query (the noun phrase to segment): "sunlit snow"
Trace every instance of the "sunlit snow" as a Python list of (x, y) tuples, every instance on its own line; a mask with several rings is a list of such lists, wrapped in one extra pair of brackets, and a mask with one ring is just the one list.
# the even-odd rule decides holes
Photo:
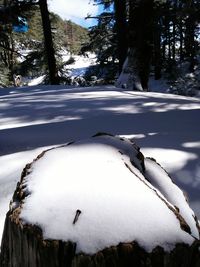
[[(0, 88), (0, 184), (0, 236), (3, 229), (4, 218), (17, 182), (20, 178), (20, 174), (25, 164), (29, 162), (47, 146), (53, 146), (88, 137), (98, 132), (106, 132), (121, 135), (136, 140), (145, 155), (155, 158), (166, 169), (182, 189), (187, 193), (191, 207), (200, 218), (200, 134), (200, 126), (199, 122), (200, 112), (200, 99), (160, 93), (148, 92), (150, 93), (127, 91), (110, 86), (100, 87), (68, 88), (64, 86), (34, 86), (32, 87), (8, 88)], [(156, 112), (156, 106), (147, 103), (157, 103), (162, 112)]]
[(152, 157), (156, 159), (158, 154), (159, 156), (159, 163), (166, 168), (169, 172), (176, 171), (182, 169), (187, 165), (188, 161), (193, 160), (197, 160), (199, 156), (193, 153), (190, 153), (183, 151), (172, 149), (151, 148), (144, 148), (140, 150), (147, 156)]

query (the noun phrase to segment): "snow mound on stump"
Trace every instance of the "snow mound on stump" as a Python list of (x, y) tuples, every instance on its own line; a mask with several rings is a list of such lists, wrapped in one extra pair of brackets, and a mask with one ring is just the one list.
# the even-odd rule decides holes
[(35, 225), (42, 229), (43, 239), (70, 241), (76, 244), (77, 252), (92, 254), (121, 242), (136, 242), (147, 251), (151, 251), (155, 246), (160, 246), (168, 251), (174, 248), (176, 243), (183, 243), (192, 244), (195, 239), (199, 239), (198, 223), (182, 192), (171, 180), (166, 172), (154, 160), (146, 159), (135, 144), (126, 139), (103, 134), (98, 134), (89, 139), (73, 143), (43, 152), (33, 163), (27, 165), (23, 172), (21, 181), (18, 185), (11, 204), (11, 217), (13, 221), (18, 220), (22, 227), (26, 225)]

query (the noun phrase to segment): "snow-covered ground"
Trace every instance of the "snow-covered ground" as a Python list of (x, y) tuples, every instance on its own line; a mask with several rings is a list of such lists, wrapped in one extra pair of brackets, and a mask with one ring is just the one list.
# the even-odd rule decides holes
[(71, 57), (74, 59), (74, 63), (70, 64), (66, 66), (66, 69), (70, 70), (70, 76), (82, 76), (84, 75), (86, 71), (89, 66), (93, 66), (97, 64), (96, 61), (96, 55), (92, 53), (88, 53), (87, 56), (79, 55), (71, 55), (68, 53), (64, 53), (66, 54), (62, 55), (62, 58), (64, 62), (69, 61)]
[[(97, 65), (96, 59), (96, 55), (92, 53), (88, 53), (85, 55), (72, 55), (68, 52), (64, 50), (64, 51), (61, 52), (62, 56), (62, 59), (63, 63), (68, 61), (71, 59), (75, 60), (74, 61), (64, 67), (63, 71), (65, 74), (65, 78), (68, 77), (72, 78), (72, 80), (76, 77), (80, 77), (84, 76), (89, 67), (92, 66)], [(46, 76), (47, 75), (40, 75), (42, 76), (32, 78), (30, 77), (25, 77), (27, 76), (22, 77), (21, 84), (24, 86), (35, 86), (40, 84), (44, 84)], [(25, 56), (31, 51), (29, 50), (23, 50), (22, 49), (21, 54)], [(23, 60), (19, 58), (18, 61), (23, 61)]]
[(168, 171), (177, 184), (187, 192), (190, 204), (200, 218), (200, 126), (199, 122), (200, 112), (200, 99), (160, 93), (151, 92), (147, 93), (143, 92), (123, 91), (110, 86), (100, 87), (68, 88), (64, 86), (34, 86), (32, 87), (10, 88), (0, 88), (0, 204), (0, 233), (2, 233), (5, 214), (17, 182), (20, 178), (20, 173), (27, 162), (31, 162), (44, 148), (91, 136), (97, 132), (106, 132), (128, 137), (135, 140), (146, 156), (152, 156)]

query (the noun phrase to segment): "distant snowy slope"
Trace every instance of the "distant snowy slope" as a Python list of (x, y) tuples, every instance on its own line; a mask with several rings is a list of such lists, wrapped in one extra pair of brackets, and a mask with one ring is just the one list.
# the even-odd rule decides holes
[(72, 56), (68, 53), (65, 55), (63, 55), (63, 61), (68, 61), (71, 57), (74, 59), (74, 63), (67, 65), (66, 64), (66, 69), (70, 70), (70, 76), (81, 76), (85, 75), (86, 71), (88, 68), (89, 67), (97, 64), (96, 61), (96, 55), (89, 52), (87, 56), (73, 55)]
[(0, 162), (1, 166), (0, 177), (0, 199), (0, 219), (2, 227), (6, 211), (17, 181), (23, 166), (38, 154), (46, 146), (52, 146), (91, 136), (97, 132), (106, 132), (128, 137), (136, 141), (146, 156), (153, 156), (172, 176), (181, 187), (187, 192), (191, 206), (200, 218), (200, 126), (199, 122), (200, 112), (200, 99), (166, 94), (125, 91), (109, 86), (102, 87), (68, 88), (64, 86), (35, 86), (16, 88), (0, 89)]

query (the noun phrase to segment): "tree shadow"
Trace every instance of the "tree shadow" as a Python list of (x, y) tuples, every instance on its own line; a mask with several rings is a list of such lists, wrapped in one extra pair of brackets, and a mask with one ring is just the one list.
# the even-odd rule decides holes
[[(65, 143), (75, 140), (89, 137), (98, 132), (105, 132), (117, 135), (127, 135), (125, 136), (139, 135), (140, 139), (135, 138), (138, 145), (143, 148), (182, 151), (189, 155), (193, 153), (197, 157), (189, 158), (179, 170), (170, 170), (170, 174), (179, 186), (188, 192), (191, 203), (197, 203), (200, 199), (199, 194), (200, 188), (199, 179), (200, 181), (199, 167), (200, 147), (187, 147), (183, 145), (187, 143), (199, 142), (200, 124), (198, 123), (200, 112), (200, 100), (195, 98), (177, 97), (170, 95), (152, 93), (134, 92), (122, 92), (113, 87), (101, 88), (66, 88), (59, 86), (57, 87), (32, 88), (29, 92), (29, 88), (20, 88), (18, 92), (4, 94), (0, 98), (2, 104), (0, 107), (0, 120), (1, 124), (0, 137), (0, 155), (10, 154), (16, 152), (30, 150), (39, 147)], [(172, 157), (168, 161), (173, 159), (173, 151), (165, 157)], [(159, 155), (154, 157), (159, 162)], [(200, 218), (200, 210), (198, 214)]]

